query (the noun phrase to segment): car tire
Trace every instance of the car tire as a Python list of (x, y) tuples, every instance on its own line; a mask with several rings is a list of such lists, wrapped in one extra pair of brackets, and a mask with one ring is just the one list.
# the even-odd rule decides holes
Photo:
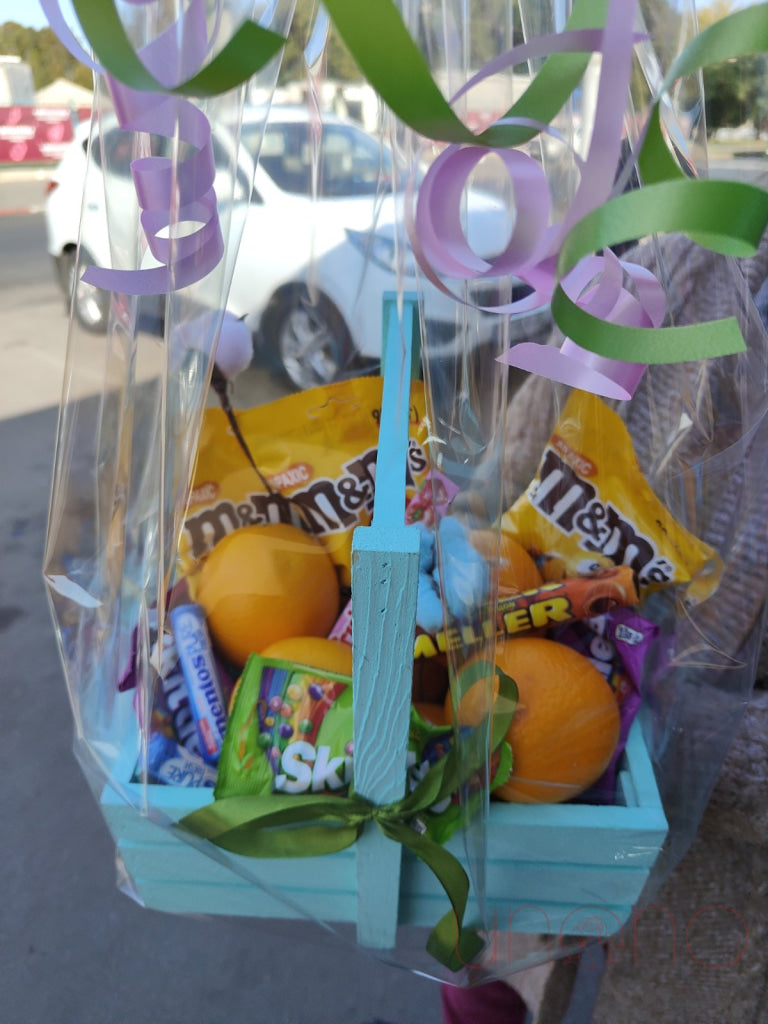
[(306, 287), (297, 287), (281, 294), (265, 316), (262, 332), (265, 347), (274, 354), (282, 371), (298, 390), (330, 383), (340, 378), (349, 368), (353, 352), (352, 341), (343, 318), (334, 305), (323, 294), (312, 299)]
[(105, 333), (108, 325), (110, 302), (110, 293), (82, 281), (81, 277), (86, 268), (95, 262), (87, 251), (81, 247), (78, 260), (75, 248), (67, 251), (62, 257), (61, 268), (62, 282), (76, 320), (86, 331), (99, 334)]

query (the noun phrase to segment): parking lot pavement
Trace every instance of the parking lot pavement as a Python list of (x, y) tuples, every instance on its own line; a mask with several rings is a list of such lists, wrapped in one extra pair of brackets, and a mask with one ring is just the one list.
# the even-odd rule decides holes
[(0, 165), (0, 217), (11, 215), (42, 212), (44, 208), (45, 188), (54, 167), (29, 166), (10, 167), (6, 165)]

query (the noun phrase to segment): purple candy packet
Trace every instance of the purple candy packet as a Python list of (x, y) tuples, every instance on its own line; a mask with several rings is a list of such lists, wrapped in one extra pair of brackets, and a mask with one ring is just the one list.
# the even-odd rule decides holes
[(557, 631), (555, 638), (585, 656), (601, 672), (616, 694), (620, 715), (619, 741), (607, 769), (598, 781), (577, 799), (581, 803), (602, 804), (615, 802), (617, 770), (631, 726), (642, 702), (641, 686), (643, 666), (651, 645), (658, 634), (658, 626), (641, 616), (631, 608), (616, 608), (606, 614), (588, 619), (569, 623)]

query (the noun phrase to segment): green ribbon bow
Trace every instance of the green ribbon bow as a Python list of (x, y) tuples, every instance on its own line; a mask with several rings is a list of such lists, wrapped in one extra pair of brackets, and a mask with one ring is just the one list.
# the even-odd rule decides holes
[(464, 668), (458, 677), (461, 693), (481, 679), (489, 680), (494, 671), (499, 680), (499, 693), (493, 707), (489, 745), (487, 728), (477, 727), (452, 747), (447, 756), (434, 764), (414, 789), (402, 799), (381, 807), (354, 793), (348, 796), (300, 795), (232, 796), (214, 800), (211, 804), (182, 818), (177, 828), (207, 840), (232, 853), (255, 858), (312, 857), (335, 853), (353, 845), (372, 821), (387, 838), (408, 848), (430, 868), (448, 896), (451, 908), (431, 931), (426, 950), (441, 963), (456, 972), (482, 950), (483, 942), (477, 932), (463, 925), (470, 884), (465, 869), (454, 855), (426, 835), (419, 825), (419, 814), (467, 785), (486, 765), (488, 749), (495, 752), (503, 742), (517, 705), (517, 687), (513, 680), (489, 662), (479, 660)]

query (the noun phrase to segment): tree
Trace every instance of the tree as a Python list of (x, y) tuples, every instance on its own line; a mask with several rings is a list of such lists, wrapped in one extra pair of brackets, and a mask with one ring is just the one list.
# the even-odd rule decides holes
[[(766, 85), (766, 72), (768, 68), (764, 54), (731, 60), (704, 69), (703, 77), (708, 130), (712, 131), (721, 126), (737, 127), (751, 121), (757, 138), (768, 126), (768, 89)], [(735, 0), (715, 0), (699, 11), (699, 24), (702, 31), (739, 8)]]
[(41, 30), (36, 30), (22, 26), (14, 22), (7, 22), (0, 27), (0, 54), (20, 56), (31, 68), (36, 90), (59, 78), (63, 78), (87, 88), (93, 88), (93, 78), (91, 70), (74, 58), (58, 39), (54, 32), (48, 27)]
[(704, 86), (708, 128), (711, 131), (722, 126), (736, 127), (749, 122), (753, 125), (756, 139), (768, 125), (768, 91), (766, 87), (766, 57), (761, 55), (720, 63), (704, 70)]
[[(314, 0), (298, 0), (295, 10), (287, 43), (283, 54), (279, 79), (279, 84), (283, 85), (303, 78), (305, 74), (304, 51), (315, 23), (316, 7)], [(360, 81), (362, 76), (348, 50), (331, 25), (324, 56), (326, 77), (349, 81)]]
[(700, 30), (703, 30), (732, 13), (736, 10), (738, 5), (732, 0), (711, 0), (710, 4), (698, 8), (697, 15)]

